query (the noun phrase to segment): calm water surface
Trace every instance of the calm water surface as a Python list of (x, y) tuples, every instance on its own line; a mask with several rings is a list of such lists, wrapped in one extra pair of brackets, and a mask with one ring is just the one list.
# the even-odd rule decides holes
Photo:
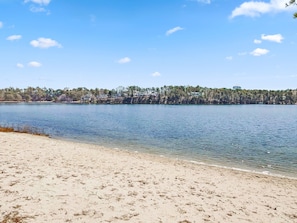
[(11, 126), (30, 126), (35, 127), (54, 137), (103, 145), (108, 147), (141, 151), (200, 162), (263, 172), (297, 177), (297, 106), (264, 105), (204, 106), (196, 106), (142, 105), (76, 105), (54, 104), (0, 104), (0, 124)]

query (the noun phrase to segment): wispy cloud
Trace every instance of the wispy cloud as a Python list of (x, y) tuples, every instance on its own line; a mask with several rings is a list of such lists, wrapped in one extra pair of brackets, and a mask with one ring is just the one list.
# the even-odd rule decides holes
[(211, 0), (190, 0), (193, 1), (206, 4), (210, 4), (211, 2)]
[(44, 49), (52, 47), (56, 47), (60, 48), (63, 46), (56, 41), (49, 38), (38, 38), (37, 40), (33, 40), (29, 43), (34, 47), (40, 48)]
[(120, 59), (116, 62), (118, 63), (121, 64), (123, 64), (131, 62), (131, 59), (129, 57), (125, 57)]
[(92, 14), (89, 16), (90, 20), (91, 23), (95, 23), (97, 18), (96, 17), (96, 16)]
[(151, 76), (156, 77), (158, 77), (162, 75), (158, 72), (155, 72), (151, 74)]
[(23, 2), (27, 3), (30, 2), (41, 5), (47, 5), (52, 1), (50, 0), (26, 0)]
[(179, 26), (175, 27), (167, 31), (166, 34), (168, 36), (178, 31), (184, 30), (183, 29), (183, 28)]
[(24, 65), (20, 63), (18, 63), (15, 65), (19, 68), (24, 68)]
[(263, 42), (261, 40), (255, 39), (254, 42), (256, 44), (261, 44)]
[(281, 43), (284, 38), (283, 37), (281, 34), (269, 35), (262, 34), (261, 37), (262, 40), (265, 40), (274, 42)]
[(250, 53), (251, 55), (256, 56), (261, 56), (266, 54), (269, 53), (269, 50), (260, 48), (258, 48), (256, 49)]
[(225, 59), (230, 61), (234, 59), (233, 58), (232, 56), (227, 56)]
[(12, 35), (8, 37), (7, 36), (6, 40), (13, 41), (21, 39), (23, 37), (20, 35)]
[(30, 67), (33, 67), (37, 68), (42, 66), (42, 64), (36, 61), (32, 61), (28, 63), (29, 68)]
[(44, 7), (46, 6), (52, 1), (50, 0), (26, 0), (23, 2), (28, 3), (28, 2), (35, 3), (30, 6), (30, 11), (34, 13), (39, 13), (44, 12), (48, 14), (49, 15), (50, 13), (51, 12)]
[(232, 12), (230, 16), (231, 19), (235, 17), (240, 16), (256, 17), (261, 15), (262, 14), (273, 12), (278, 12), (287, 10), (291, 10), (287, 7), (286, 6), (287, 0), (270, 0), (270, 2), (258, 1), (248, 1), (243, 3), (238, 7), (235, 8)]
[(3, 26), (3, 22), (0, 21), (0, 28), (4, 27)]
[(44, 12), (50, 12), (48, 11), (43, 7), (39, 7), (31, 6), (30, 9), (30, 11), (35, 13)]
[(247, 52), (240, 52), (239, 51), (238, 56), (244, 56), (248, 54)]

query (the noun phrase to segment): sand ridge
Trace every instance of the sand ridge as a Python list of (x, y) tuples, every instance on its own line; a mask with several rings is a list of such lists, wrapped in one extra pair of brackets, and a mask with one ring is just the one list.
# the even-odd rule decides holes
[(222, 168), (199, 165), (186, 162), (157, 156), (114, 149), (109, 149), (94, 145), (62, 141), (43, 137), (17, 133), (0, 133), (0, 222), (9, 222), (8, 219), (20, 218), (24, 222), (193, 222), (297, 222), (297, 180), (243, 172)]

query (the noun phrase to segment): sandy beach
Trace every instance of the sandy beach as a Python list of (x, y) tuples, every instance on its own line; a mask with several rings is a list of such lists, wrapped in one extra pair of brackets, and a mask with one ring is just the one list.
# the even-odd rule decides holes
[(297, 222), (297, 180), (202, 165), (146, 154), (124, 151), (114, 148), (109, 149), (98, 146), (57, 140), (46, 137), (15, 133), (0, 133), (0, 222), (147, 222), (272, 222)]

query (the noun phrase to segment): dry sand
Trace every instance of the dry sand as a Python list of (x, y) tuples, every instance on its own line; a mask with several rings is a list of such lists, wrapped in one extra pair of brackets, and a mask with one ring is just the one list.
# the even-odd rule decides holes
[(169, 159), (156, 156), (104, 148), (97, 146), (56, 140), (44, 137), (15, 133), (0, 133), (0, 222), (138, 222), (285, 222), (297, 222), (297, 180), (237, 171), (233, 170), (194, 164), (179, 160)]

